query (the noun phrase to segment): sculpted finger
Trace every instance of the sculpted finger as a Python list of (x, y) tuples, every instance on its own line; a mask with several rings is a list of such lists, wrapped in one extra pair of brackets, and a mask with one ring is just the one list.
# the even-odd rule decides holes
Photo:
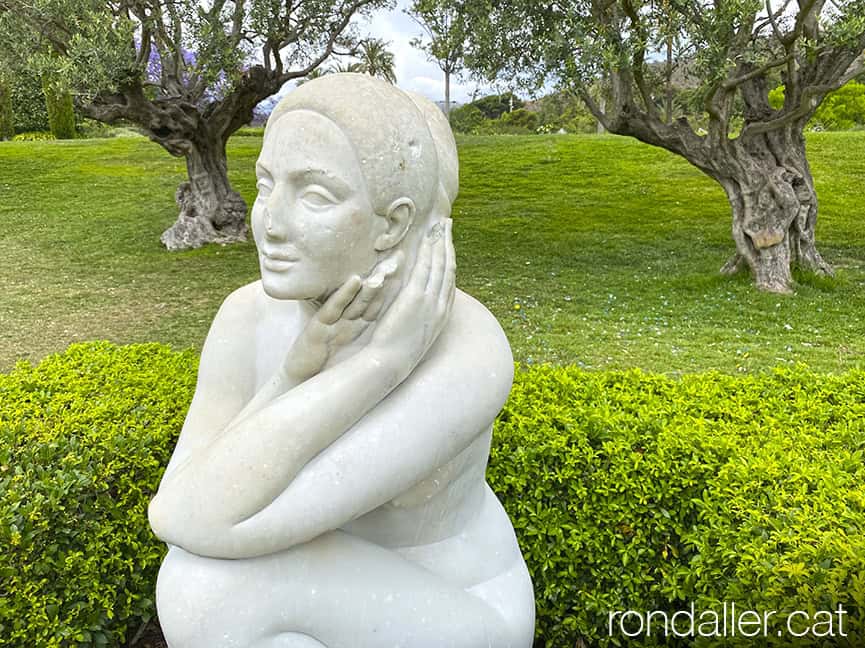
[(369, 323), (361, 319), (344, 320), (336, 327), (334, 327), (337, 332), (332, 341), (337, 346), (342, 347), (358, 338), (369, 325)]
[(422, 290), (425, 288), (429, 276), (432, 260), (432, 253), (435, 242), (435, 237), (434, 227), (421, 242), (419, 253), (411, 274), (411, 279), (410, 283), (414, 284)]
[(452, 231), (453, 221), (449, 218), (446, 225), (445, 246), (445, 275), (440, 290), (440, 294), (442, 294), (450, 301), (452, 300), (455, 287), (456, 263), (455, 251), (452, 238)]
[(383, 279), (370, 278), (364, 280), (360, 290), (349, 305), (347, 306), (342, 314), (342, 319), (351, 320), (356, 319), (365, 313), (370, 303), (375, 300), (382, 291), (383, 283)]
[(402, 251), (397, 251), (394, 255), (379, 264), (367, 281), (372, 281), (373, 285), (380, 284), (380, 288), (370, 301), (361, 316), (365, 321), (370, 322), (376, 319), (384, 306), (389, 286), (396, 280), (395, 276), (399, 268), (403, 266), (405, 256)]
[(432, 256), (431, 270), (426, 289), (427, 292), (434, 296), (438, 296), (441, 291), (441, 285), (445, 275), (446, 265), (447, 246), (446, 245), (447, 229), (446, 221), (435, 226), (440, 228), (440, 232), (435, 243)]
[(370, 303), (362, 315), (363, 320), (370, 322), (374, 321), (380, 313), (384, 305), (385, 299), (385, 294), (383, 290), (378, 293), (378, 294)]
[(328, 298), (317, 314), (317, 318), (324, 324), (330, 325), (339, 320), (348, 305), (358, 293), (361, 288), (361, 279), (355, 275), (350, 278)]

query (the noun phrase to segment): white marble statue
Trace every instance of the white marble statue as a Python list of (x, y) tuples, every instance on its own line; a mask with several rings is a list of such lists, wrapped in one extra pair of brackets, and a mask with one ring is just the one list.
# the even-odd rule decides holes
[(455, 263), (449, 214), (458, 187), (456, 148), (447, 122), (432, 103), (365, 75), (337, 74), (306, 83), (283, 99), (269, 120), (257, 166), (259, 193), (251, 213), (262, 279), (229, 295), (216, 315), (202, 352), (197, 388), (179, 442), (149, 511), (152, 528), (170, 546), (156, 585), (158, 615), (170, 648), (528, 648), (533, 641), (534, 603), (531, 582), (508, 517), (485, 481), (492, 422), (507, 398), (513, 375), (511, 349), (497, 322), (482, 305), (454, 287)]

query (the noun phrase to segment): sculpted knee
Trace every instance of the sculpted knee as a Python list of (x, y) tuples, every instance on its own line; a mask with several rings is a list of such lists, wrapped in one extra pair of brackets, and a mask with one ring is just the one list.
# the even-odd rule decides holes
[(158, 574), (156, 597), (158, 617), (169, 648), (246, 648), (250, 645), (248, 637), (234, 636), (243, 624), (237, 622), (231, 597), (237, 594), (241, 584), (233, 575), (236, 571), (223, 561), (199, 557), (172, 546), (164, 561)]

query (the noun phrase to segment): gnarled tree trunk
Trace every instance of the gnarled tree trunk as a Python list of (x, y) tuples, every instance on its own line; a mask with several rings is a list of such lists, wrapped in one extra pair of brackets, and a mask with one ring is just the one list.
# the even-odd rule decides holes
[(176, 199), (180, 212), (176, 222), (161, 235), (161, 242), (170, 250), (197, 248), (209, 242), (228, 243), (246, 240), (247, 232), (246, 217), (247, 205), (240, 195), (232, 188), (228, 179), (225, 145), (216, 138), (206, 139), (202, 138), (190, 142), (186, 154), (188, 180), (180, 184), (176, 192)]
[(180, 212), (176, 222), (162, 234), (161, 241), (170, 250), (198, 248), (207, 243), (229, 243), (247, 240), (246, 203), (230, 184), (227, 173), (226, 145), (229, 135), (252, 118), (252, 110), (260, 96), (270, 90), (269, 86), (256, 94), (262, 75), (250, 73), (245, 82), (228, 97), (204, 110), (189, 101), (174, 97), (147, 99), (140, 83), (132, 83), (122, 87), (118, 93), (100, 95), (95, 100), (81, 103), (82, 110), (90, 117), (109, 124), (124, 120), (137, 124), (154, 141), (175, 157), (185, 157), (187, 164), (188, 180), (180, 184), (175, 195)]
[(832, 269), (822, 258), (815, 245), (815, 233), (818, 205), (810, 168), (806, 158), (804, 137), (794, 129), (783, 129), (732, 141), (727, 157), (715, 160), (713, 176), (723, 185), (732, 208), (733, 216), (732, 230), (737, 252), (720, 271), (728, 275), (745, 268), (751, 269), (757, 288), (771, 292), (788, 293), (792, 291), (792, 267), (796, 266), (820, 274), (832, 274)]

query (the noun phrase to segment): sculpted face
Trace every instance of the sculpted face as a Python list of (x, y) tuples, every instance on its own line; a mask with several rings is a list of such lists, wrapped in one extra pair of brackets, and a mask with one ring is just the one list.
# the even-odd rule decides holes
[(375, 215), (354, 147), (340, 128), (327, 118), (309, 110), (296, 110), (279, 117), (266, 137), (256, 166), (258, 194), (252, 210), (253, 235), (258, 249), (263, 288), (269, 296), (280, 299), (322, 299), (338, 288), (353, 274), (365, 275), (377, 262), (376, 239), (386, 227), (385, 220)]

